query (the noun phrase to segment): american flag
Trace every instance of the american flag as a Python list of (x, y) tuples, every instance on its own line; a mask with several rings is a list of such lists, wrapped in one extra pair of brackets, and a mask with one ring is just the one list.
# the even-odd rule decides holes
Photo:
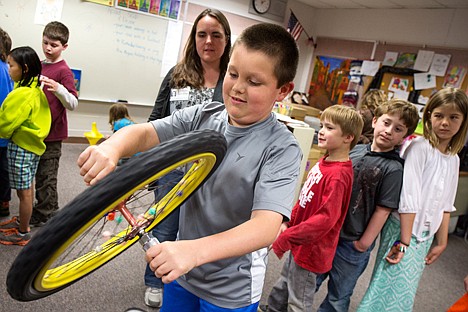
[(304, 29), (292, 11), (291, 12), (291, 13), (288, 24), (288, 30), (296, 41), (298, 40), (300, 36)]

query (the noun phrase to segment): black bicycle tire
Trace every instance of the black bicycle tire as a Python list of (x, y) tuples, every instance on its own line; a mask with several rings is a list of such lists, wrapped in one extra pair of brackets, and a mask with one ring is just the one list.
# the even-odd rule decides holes
[(227, 144), (224, 136), (212, 130), (198, 130), (179, 136), (156, 147), (149, 151), (133, 157), (119, 169), (111, 173), (95, 185), (88, 188), (69, 203), (61, 209), (61, 211), (33, 236), (31, 240), (20, 252), (11, 266), (7, 276), (7, 290), (11, 297), (19, 301), (32, 301), (48, 296), (73, 284), (105, 264), (98, 267), (87, 274), (61, 287), (45, 291), (39, 291), (34, 288), (34, 283), (38, 274), (50, 258), (69, 238), (106, 207), (133, 187), (168, 167), (193, 155), (204, 153), (213, 153), (216, 157), (216, 162), (212, 170), (192, 193), (192, 194), (207, 180), (220, 164), (226, 152)]

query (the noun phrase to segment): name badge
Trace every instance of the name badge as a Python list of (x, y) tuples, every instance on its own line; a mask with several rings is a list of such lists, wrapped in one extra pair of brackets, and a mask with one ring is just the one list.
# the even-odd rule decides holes
[(189, 100), (189, 96), (190, 88), (188, 87), (180, 89), (171, 89), (171, 94), (170, 101), (187, 101)]

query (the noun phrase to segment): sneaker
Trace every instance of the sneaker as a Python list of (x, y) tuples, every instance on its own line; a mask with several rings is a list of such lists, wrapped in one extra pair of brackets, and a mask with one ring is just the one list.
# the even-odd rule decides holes
[(40, 227), (44, 226), (48, 220), (44, 217), (40, 217), (37, 215), (33, 214), (31, 217), (29, 224), (31, 228)]
[(9, 204), (8, 200), (0, 203), (0, 217), (5, 217), (10, 215)]
[(30, 231), (24, 234), (22, 234), (16, 229), (9, 232), (0, 232), (0, 244), (9, 245), (18, 245), (23, 246), (27, 244), (30, 241), (31, 237)]
[(145, 294), (144, 301), (145, 299), (145, 304), (150, 307), (157, 308), (161, 307), (162, 305), (162, 296), (163, 290), (160, 288), (147, 287)]
[(268, 305), (259, 305), (257, 312), (264, 312), (268, 311)]
[(15, 216), (9, 220), (0, 223), (0, 232), (7, 232), (11, 231), (15, 229), (17, 230), (19, 227), (19, 222), (18, 217)]

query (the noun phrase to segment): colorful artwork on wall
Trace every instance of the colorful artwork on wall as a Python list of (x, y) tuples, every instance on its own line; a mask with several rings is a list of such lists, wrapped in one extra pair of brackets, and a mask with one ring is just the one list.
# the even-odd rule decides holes
[(309, 88), (309, 105), (322, 110), (332, 105), (342, 103), (344, 93), (347, 91), (349, 83), (349, 78), (351, 62), (351, 59), (344, 59), (322, 56), (316, 56), (314, 69)]
[(118, 0), (116, 3), (116, 7), (130, 10), (134, 11), (141, 12), (162, 17), (167, 17), (173, 19), (177, 19), (179, 14), (181, 0)]

